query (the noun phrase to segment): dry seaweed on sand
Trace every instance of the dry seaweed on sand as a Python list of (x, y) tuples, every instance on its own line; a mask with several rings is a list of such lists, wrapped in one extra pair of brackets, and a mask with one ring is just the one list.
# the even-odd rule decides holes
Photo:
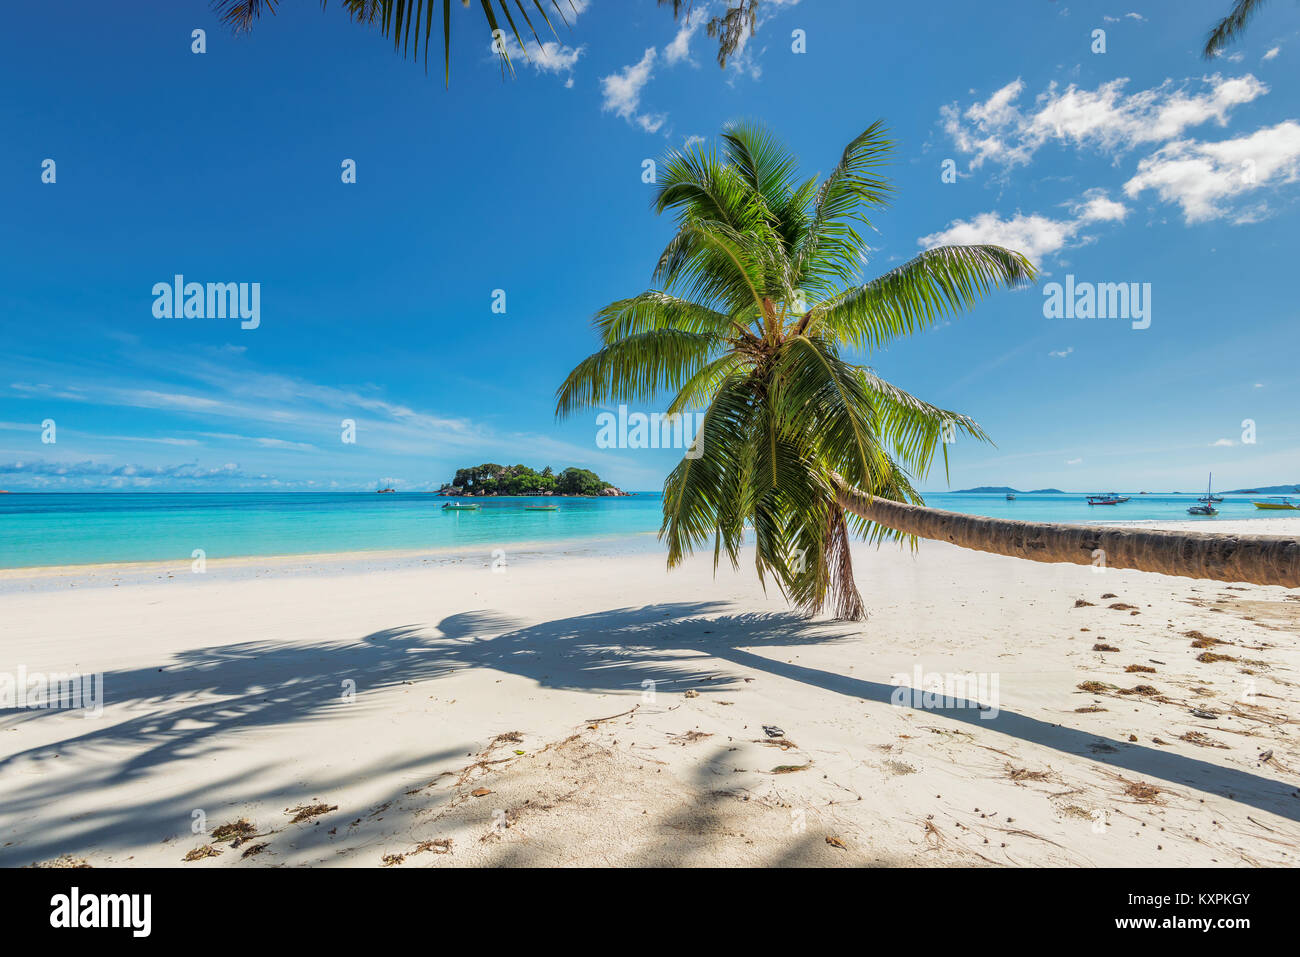
[(385, 854), (381, 860), (381, 866), (388, 867), (400, 864), (404, 862), (405, 858), (405, 854)]
[(1202, 747), (1225, 749), (1230, 747), (1202, 732), (1193, 730), (1180, 735), (1180, 740)]
[(242, 840), (255, 835), (257, 830), (247, 819), (241, 818), (236, 821), (221, 825), (216, 828), (210, 833), (213, 841), (222, 842), (229, 840), (236, 840), (236, 847)]
[(1116, 602), (1106, 606), (1112, 610), (1137, 610), (1137, 606), (1121, 602)]
[(441, 839), (426, 840), (417, 845), (412, 854), (416, 854), (430, 851), (436, 854), (446, 854), (451, 852), (453, 842), (453, 838), (439, 838)]
[(267, 842), (252, 845), (245, 850), (241, 856), (241, 859), (257, 855), (261, 853), (270, 846)]
[(1108, 711), (1108, 709), (1093, 704), (1092, 706), (1082, 707), (1074, 709), (1076, 713), (1095, 713)]
[(847, 846), (839, 837), (831, 835), (825, 836), (825, 842), (829, 845), (836, 848), (847, 850)]
[(183, 861), (187, 862), (191, 862), (217, 856), (221, 854), (221, 850), (205, 844), (190, 851), (183, 857)]
[(1099, 694), (1109, 691), (1116, 690), (1116, 686), (1098, 681), (1090, 680), (1081, 683), (1077, 686), (1078, 690), (1086, 692)]
[(1091, 607), (1095, 604), (1080, 598), (1081, 599), (1076, 599), (1073, 608), (1087, 607)]
[(1133, 798), (1140, 803), (1157, 803), (1161, 790), (1145, 782), (1134, 781), (1125, 783), (1124, 793), (1128, 796)]
[(796, 744), (787, 738), (783, 737), (774, 739), (754, 739), (752, 743), (757, 743), (765, 746), (778, 747), (784, 750), (797, 748)]
[(1195, 658), (1198, 662), (1207, 663), (1211, 663), (1223, 661), (1232, 662), (1238, 661), (1238, 659), (1232, 656), (1213, 653), (1211, 652), (1203, 652)]
[(1149, 666), (1134, 664), (1126, 665), (1125, 672), (1128, 673), (1155, 673), (1157, 670)]
[(784, 774), (793, 773), (806, 770), (812, 766), (811, 762), (801, 765), (779, 765), (773, 768), (770, 773), (775, 774)]
[(337, 805), (332, 806), (322, 803), (309, 805), (303, 804), (293, 808), (286, 809), (284, 813), (296, 815), (291, 819), (290, 823), (298, 823), (310, 820), (324, 814), (338, 809)]
[(1155, 686), (1147, 684), (1139, 684), (1130, 689), (1119, 689), (1117, 694), (1124, 695), (1137, 695), (1147, 697), (1153, 697), (1161, 695), (1159, 691)]
[(1117, 652), (1121, 649), (1117, 647), (1109, 644), (1099, 642), (1093, 645), (1092, 651), (1103, 652)]
[(1047, 781), (1050, 777), (1050, 771), (1033, 771), (1023, 768), (1016, 768), (1007, 764), (1006, 769), (1008, 778), (1015, 782), (1034, 781)]

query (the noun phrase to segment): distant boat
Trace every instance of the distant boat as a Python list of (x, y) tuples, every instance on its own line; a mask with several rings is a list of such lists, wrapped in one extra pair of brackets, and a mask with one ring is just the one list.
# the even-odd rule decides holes
[(445, 510), (477, 510), (481, 507), (477, 504), (461, 504), (448, 502), (441, 507)]
[(1120, 504), (1121, 500), (1117, 497), (1109, 495), (1088, 496), (1087, 501), (1088, 505), (1115, 505)]
[(1006, 501), (1016, 501), (1016, 495), (1012, 493), (1007, 493), (1005, 497)]
[(397, 491), (393, 488), (392, 487), (377, 490), (377, 494), (394, 493)]
[(559, 511), (559, 505), (527, 505), (524, 510), (539, 511)]
[[(1198, 499), (1199, 504), (1192, 506), (1187, 509), (1188, 514), (1195, 515), (1212, 516), (1218, 514), (1217, 509), (1214, 508), (1213, 502), (1216, 501), (1212, 493), (1212, 473), (1210, 473), (1209, 481), (1207, 483), (1207, 494)], [(1221, 496), (1217, 501), (1222, 501)]]
[(1275, 501), (1253, 501), (1252, 503), (1256, 508), (1274, 510), (1300, 510), (1300, 506), (1291, 502), (1289, 498), (1283, 497)]

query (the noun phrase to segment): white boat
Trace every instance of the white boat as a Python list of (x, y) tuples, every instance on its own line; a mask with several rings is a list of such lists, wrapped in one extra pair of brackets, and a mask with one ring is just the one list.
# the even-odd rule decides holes
[(1187, 509), (1188, 514), (1192, 515), (1211, 516), (1219, 514), (1213, 503), (1215, 500), (1211, 490), (1212, 482), (1212, 473), (1210, 473), (1209, 481), (1207, 483), (1207, 494), (1198, 499), (1199, 504), (1192, 506)]

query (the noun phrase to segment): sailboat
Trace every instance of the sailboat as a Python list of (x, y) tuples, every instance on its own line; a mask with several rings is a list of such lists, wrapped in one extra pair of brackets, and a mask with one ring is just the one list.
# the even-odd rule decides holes
[(1195, 515), (1213, 516), (1219, 514), (1213, 503), (1215, 499), (1212, 494), (1212, 473), (1210, 473), (1206, 495), (1198, 499), (1198, 504), (1192, 506), (1187, 509), (1188, 514)]

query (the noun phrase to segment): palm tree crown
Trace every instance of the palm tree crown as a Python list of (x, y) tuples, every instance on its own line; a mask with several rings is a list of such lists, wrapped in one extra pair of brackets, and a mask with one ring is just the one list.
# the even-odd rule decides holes
[(843, 509), (835, 491), (845, 482), (867, 496), (920, 503), (913, 480), (926, 472), (948, 430), (986, 438), (971, 418), (926, 403), (840, 355), (845, 347), (870, 352), (973, 306), (991, 290), (1032, 282), (1035, 268), (1019, 253), (988, 245), (935, 248), (867, 283), (859, 280), (866, 247), (858, 231), (873, 209), (885, 206), (892, 189), (880, 173), (893, 148), (879, 122), (853, 140), (825, 180), (799, 177), (796, 158), (763, 127), (737, 123), (723, 130), (720, 152), (702, 145), (669, 154), (655, 198), (656, 212), (672, 211), (678, 225), (653, 274), (654, 289), (607, 306), (594, 317), (602, 348), (575, 367), (557, 393), (557, 415), (604, 403), (644, 401), (673, 392), (668, 414), (703, 408), (696, 455), (687, 455), (665, 481), (662, 538), (667, 541), (670, 568), (695, 549), (713, 545), (715, 568), (724, 553), (737, 566), (747, 524), (753, 528), (758, 575), (773, 577), (787, 597), (812, 614), (830, 599), (838, 616), (859, 620), (864, 609), (853, 579), (848, 545), (853, 532), (875, 541), (898, 534)]

